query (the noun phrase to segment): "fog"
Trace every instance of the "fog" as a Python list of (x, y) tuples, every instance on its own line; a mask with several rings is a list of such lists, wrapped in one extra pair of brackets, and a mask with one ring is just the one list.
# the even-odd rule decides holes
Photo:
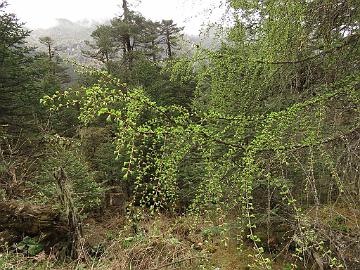
[[(64, 18), (73, 21), (90, 21), (102, 22), (121, 14), (121, 7), (120, 9), (121, 0), (107, 0), (103, 1), (87, 0), (8, 0), (9, 5), (8, 10), (17, 14), (21, 21), (25, 22), (27, 27), (32, 29), (43, 28), (47, 28), (57, 25), (57, 18)], [(185, 26), (185, 33), (196, 35), (202, 27), (202, 25), (219, 21), (224, 12), (224, 7), (219, 4), (223, 1), (215, 0), (141, 0), (129, 1), (135, 10), (141, 12), (144, 16), (153, 20), (169, 19), (173, 19), (178, 25)]]

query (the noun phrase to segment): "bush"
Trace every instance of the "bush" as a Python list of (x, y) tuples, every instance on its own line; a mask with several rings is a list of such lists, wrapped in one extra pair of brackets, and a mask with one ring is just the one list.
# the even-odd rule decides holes
[(43, 161), (40, 173), (35, 184), (33, 184), (34, 190), (37, 190), (34, 198), (43, 203), (53, 203), (57, 201), (57, 195), (58, 193), (56, 181), (54, 178), (54, 171), (60, 167), (64, 169), (67, 175), (69, 184), (73, 194), (75, 205), (81, 212), (87, 212), (94, 209), (102, 204), (105, 191), (101, 184), (96, 182), (94, 178), (94, 174), (90, 169), (83, 156), (77, 150), (67, 150), (62, 148), (51, 151)]

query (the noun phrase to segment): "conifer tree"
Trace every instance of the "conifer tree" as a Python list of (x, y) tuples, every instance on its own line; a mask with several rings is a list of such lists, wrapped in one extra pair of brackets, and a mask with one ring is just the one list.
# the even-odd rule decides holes
[(112, 34), (113, 28), (109, 25), (101, 25), (90, 35), (94, 39), (94, 43), (87, 41), (86, 43), (91, 49), (91, 51), (87, 50), (88, 51), (82, 51), (84, 55), (85, 55), (100, 61), (105, 64), (108, 65), (110, 61), (114, 60), (118, 49), (116, 45)]
[(29, 35), (29, 31), (25, 30), (22, 24), (14, 14), (8, 13), (5, 10), (8, 2), (4, 1), (0, 3), (0, 124), (10, 125), (16, 123), (13, 119), (14, 115), (21, 116), (28, 115), (31, 111), (27, 110), (26, 107), (29, 103), (29, 96), (34, 89), (33, 86), (33, 82), (29, 79), (33, 70), (30, 68), (33, 61), (32, 57), (29, 56), (30, 48), (26, 47), (26, 39)]
[(161, 27), (162, 43), (166, 45), (168, 58), (172, 58), (173, 56), (173, 48), (177, 48), (179, 35), (180, 33), (184, 28), (183, 27), (179, 27), (172, 21), (174, 20), (162, 20), (161, 25)]
[(52, 61), (53, 56), (54, 54), (53, 50), (54, 40), (50, 37), (46, 36), (44, 37), (40, 37), (39, 39), (40, 43), (46, 46), (47, 48), (49, 60)]

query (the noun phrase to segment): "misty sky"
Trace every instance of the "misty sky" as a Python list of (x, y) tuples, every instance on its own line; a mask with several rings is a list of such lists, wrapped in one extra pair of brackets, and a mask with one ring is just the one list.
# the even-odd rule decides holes
[[(121, 0), (22, 0), (8, 0), (9, 6), (8, 10), (15, 13), (30, 28), (46, 28), (56, 25), (56, 18), (65, 18), (74, 21), (86, 19), (103, 22), (105, 20), (121, 14), (120, 4)], [(214, 22), (219, 21), (223, 12), (223, 8), (219, 8), (219, 0), (133, 0), (128, 2), (133, 3), (133, 9), (141, 12), (146, 17), (155, 20), (168, 19), (172, 19), (181, 26), (185, 26), (185, 32), (192, 34), (197, 34), (203, 23)]]

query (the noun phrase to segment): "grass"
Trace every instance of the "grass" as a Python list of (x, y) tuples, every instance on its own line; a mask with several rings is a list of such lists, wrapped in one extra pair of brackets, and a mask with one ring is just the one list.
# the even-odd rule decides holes
[[(57, 261), (54, 256), (47, 255), (43, 252), (35, 256), (28, 256), (10, 251), (0, 254), (0, 270), (23, 270), (27, 269), (40, 270), (50, 269), (59, 270), (83, 270), (87, 269), (106, 270), (111, 269), (130, 270), (155, 270), (162, 269), (169, 270), (173, 269), (196, 270), (212, 270), (216, 269), (225, 270), (247, 269), (251, 261), (250, 255), (254, 255), (253, 249), (249, 246), (244, 245), (242, 250), (238, 249), (239, 245), (233, 230), (208, 222), (197, 222), (191, 217), (169, 217), (161, 215), (156, 217), (145, 217), (138, 223), (138, 230), (135, 234), (132, 227), (122, 216), (115, 216), (109, 217), (99, 222), (93, 219), (88, 219), (84, 224), (87, 245), (85, 248), (88, 254), (87, 260), (78, 261)], [(285, 269), (282, 262), (274, 265), (274, 269)]]

